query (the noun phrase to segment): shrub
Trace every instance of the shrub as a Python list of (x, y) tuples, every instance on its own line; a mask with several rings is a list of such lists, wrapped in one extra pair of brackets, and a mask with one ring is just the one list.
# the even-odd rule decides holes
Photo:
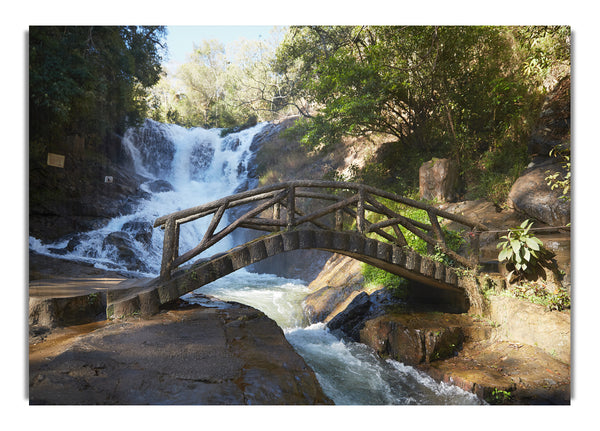
[(406, 297), (408, 284), (408, 280), (400, 276), (388, 272), (382, 269), (363, 263), (361, 268), (364, 279), (364, 285), (376, 285), (391, 290), (394, 296), (400, 298)]
[(509, 271), (509, 281), (514, 275), (517, 280), (529, 275), (543, 274), (543, 270), (542, 266), (547, 264), (553, 254), (544, 248), (542, 241), (535, 237), (530, 231), (533, 222), (529, 220), (525, 220), (518, 228), (509, 229), (508, 234), (500, 238), (505, 240), (497, 244), (497, 248), (501, 249), (498, 256), (498, 262), (506, 262), (506, 266)]

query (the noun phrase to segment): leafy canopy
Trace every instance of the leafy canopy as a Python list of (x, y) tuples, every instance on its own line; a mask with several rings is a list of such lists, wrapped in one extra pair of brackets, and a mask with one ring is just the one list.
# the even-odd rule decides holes
[(165, 36), (165, 27), (143, 26), (105, 26), (93, 27), (71, 26), (64, 27), (50, 26), (34, 26), (29, 28), (29, 85), (30, 137), (33, 142), (59, 140), (66, 134), (97, 135), (101, 137), (113, 131), (121, 132), (129, 125), (135, 124), (146, 116), (147, 108), (144, 98), (146, 89), (158, 81), (161, 70), (161, 60), (164, 46), (161, 39)]

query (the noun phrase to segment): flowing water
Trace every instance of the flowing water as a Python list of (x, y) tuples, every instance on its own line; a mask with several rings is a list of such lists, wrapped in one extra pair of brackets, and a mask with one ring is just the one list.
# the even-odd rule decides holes
[[(142, 187), (146, 193), (132, 213), (114, 219), (101, 229), (70, 237), (52, 244), (45, 244), (30, 236), (30, 248), (42, 254), (60, 254), (62, 258), (91, 262), (100, 268), (115, 269), (137, 276), (156, 276), (160, 271), (163, 235), (160, 229), (151, 229), (156, 217), (214, 200), (234, 193), (247, 183), (248, 162), (254, 137), (269, 124), (262, 123), (250, 129), (221, 138), (220, 130), (188, 129), (147, 120), (142, 128), (129, 130), (122, 141), (131, 155), (137, 172), (149, 179)], [(343, 341), (331, 334), (323, 324), (308, 325), (303, 316), (301, 303), (309, 290), (303, 281), (283, 278), (268, 274), (257, 274), (243, 269), (201, 288), (202, 295), (191, 293), (184, 297), (191, 302), (199, 302), (206, 306), (227, 307), (222, 301), (235, 301), (258, 308), (277, 322), (289, 341), (315, 372), (326, 394), (337, 404), (479, 404), (477, 397), (450, 385), (439, 383), (413, 368), (392, 360), (382, 360), (369, 348), (361, 344)], [(202, 237), (210, 221), (209, 217), (184, 225), (181, 230), (180, 250), (185, 251), (196, 245)], [(209, 256), (237, 245), (233, 237), (225, 239), (206, 252)]]

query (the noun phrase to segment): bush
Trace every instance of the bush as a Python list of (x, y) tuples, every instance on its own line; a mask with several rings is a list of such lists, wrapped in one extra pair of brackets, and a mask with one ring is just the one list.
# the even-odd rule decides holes
[(554, 254), (550, 251), (544, 248), (542, 242), (531, 234), (530, 229), (533, 223), (526, 219), (518, 228), (510, 229), (507, 235), (500, 238), (505, 240), (496, 245), (500, 250), (498, 261), (506, 263), (506, 267), (509, 273), (507, 278), (509, 282), (524, 280), (534, 281), (540, 278), (546, 278), (545, 268), (550, 269), (555, 268), (556, 264), (553, 260)]
[(373, 285), (382, 287), (392, 291), (393, 295), (400, 298), (404, 298), (407, 294), (408, 280), (400, 276), (388, 272), (382, 269), (363, 263), (361, 268), (364, 279), (364, 285)]

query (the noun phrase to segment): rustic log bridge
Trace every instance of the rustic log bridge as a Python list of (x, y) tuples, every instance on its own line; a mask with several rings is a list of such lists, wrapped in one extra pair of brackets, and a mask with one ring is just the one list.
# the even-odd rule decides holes
[[(437, 247), (453, 259), (466, 267), (475, 268), (478, 263), (478, 233), (489, 230), (482, 224), (459, 215), (447, 212), (421, 202), (363, 184), (345, 182), (298, 180), (271, 185), (243, 192), (208, 203), (160, 217), (155, 222), (154, 227), (162, 227), (165, 231), (160, 279), (169, 280), (174, 270), (216, 244), (238, 228), (249, 228), (268, 232), (289, 231), (311, 227), (327, 231), (338, 231), (349, 230), (348, 226), (353, 225), (352, 231), (363, 235), (376, 234), (398, 247), (407, 247), (407, 242), (402, 229), (412, 233), (426, 242), (431, 249)], [(449, 249), (437, 217), (459, 223), (473, 230), (472, 255), (469, 260)], [(179, 256), (179, 233), (180, 225), (211, 215), (212, 219), (203, 237), (195, 247)], [(403, 216), (381, 202), (381, 198), (400, 204), (426, 211), (430, 224), (423, 223)], [(226, 211), (242, 205), (256, 205), (217, 232), (217, 228), (224, 219)], [(303, 208), (304, 199), (310, 199), (310, 212)], [(344, 215), (350, 215), (352, 223), (344, 223)], [(388, 227), (393, 232), (385, 232)], [(268, 211), (272, 216), (263, 214)], [(381, 221), (381, 215), (387, 219)]]

